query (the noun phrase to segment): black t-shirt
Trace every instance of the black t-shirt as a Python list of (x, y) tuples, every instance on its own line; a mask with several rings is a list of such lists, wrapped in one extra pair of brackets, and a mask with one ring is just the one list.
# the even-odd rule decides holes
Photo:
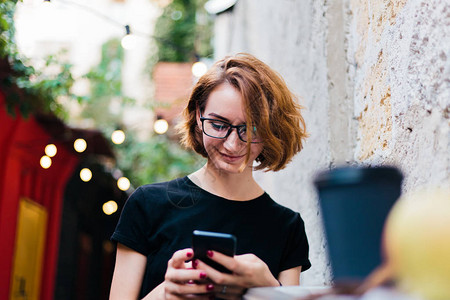
[(266, 263), (276, 278), (281, 271), (302, 265), (302, 271), (309, 269), (311, 265), (308, 256), (309, 248), (303, 221), (298, 213), (276, 203), (265, 193), (258, 198), (247, 201), (237, 201), (229, 200), (210, 193), (197, 186), (187, 176), (172, 181), (142, 186), (135, 191), (126, 202), (116, 229), (112, 236), (112, 240), (120, 243), (148, 257), (140, 297), (146, 295), (164, 280), (168, 260), (172, 257), (173, 253), (178, 250), (191, 247), (192, 230), (202, 230), (234, 234), (237, 238), (236, 254), (253, 253)]

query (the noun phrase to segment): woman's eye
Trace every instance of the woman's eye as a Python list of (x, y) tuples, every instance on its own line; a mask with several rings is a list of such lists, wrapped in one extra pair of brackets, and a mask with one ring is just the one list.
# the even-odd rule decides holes
[[(247, 130), (246, 126), (243, 126), (239, 128), (239, 132), (242, 134), (246, 134)], [(255, 126), (251, 127), (251, 133), (252, 135), (256, 135), (256, 131), (257, 131)]]
[(212, 122), (211, 124), (212, 128), (219, 131), (228, 130), (228, 126), (226, 124), (222, 123)]

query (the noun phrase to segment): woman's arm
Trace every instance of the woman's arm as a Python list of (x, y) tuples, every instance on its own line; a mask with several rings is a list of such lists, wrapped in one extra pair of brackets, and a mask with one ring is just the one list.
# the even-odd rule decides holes
[[(138, 299), (139, 294), (147, 261), (147, 257), (127, 247), (122, 244), (118, 243), (117, 248), (116, 262), (112, 282), (109, 300), (134, 300)], [(154, 299), (152, 300), (164, 299), (164, 281), (148, 294), (143, 300), (147, 300)]]
[(297, 267), (285, 270), (281, 272), (280, 273), (278, 277), (279, 282), (284, 286), (295, 285), (299, 285), (300, 281), (301, 266)]
[(116, 260), (110, 293), (110, 300), (114, 300), (116, 299), (121, 300), (134, 299), (132, 300), (138, 299), (139, 294), (147, 261), (147, 257), (127, 247), (122, 244), (118, 243), (117, 248)]
[[(212, 285), (205, 281), (207, 275), (204, 271), (192, 269), (191, 264), (187, 267), (185, 262), (191, 258), (193, 254), (192, 249), (184, 249), (176, 252), (169, 261), (167, 271), (165, 275), (165, 280), (142, 299), (143, 300), (184, 299), (188, 298), (203, 299), (208, 299), (211, 297)], [(117, 249), (116, 264), (111, 287), (110, 300), (134, 300), (138, 299), (147, 262), (147, 257), (119, 243)]]

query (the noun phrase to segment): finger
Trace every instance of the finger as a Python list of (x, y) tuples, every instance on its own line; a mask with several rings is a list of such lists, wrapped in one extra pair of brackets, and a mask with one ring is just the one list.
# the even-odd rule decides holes
[(205, 297), (207, 300), (210, 295), (211, 297), (214, 287), (211, 283), (205, 284), (179, 284), (175, 282), (167, 281), (165, 283), (165, 293), (171, 295), (178, 297), (185, 298), (200, 298)]
[(199, 260), (196, 260), (197, 264), (197, 270), (202, 270), (206, 272), (208, 274), (208, 278), (214, 283), (222, 285), (230, 285), (230, 286), (234, 285), (238, 286), (238, 278), (234, 276), (231, 274), (222, 273), (203, 262)]
[(193, 255), (193, 251), (190, 247), (185, 249), (179, 250), (174, 253), (172, 257), (169, 261), (168, 263), (168, 267), (171, 267), (179, 269), (185, 268), (185, 261), (192, 259)]
[(165, 279), (166, 281), (170, 281), (179, 283), (198, 282), (206, 282), (207, 277), (208, 277), (206, 272), (202, 270), (188, 269), (182, 269), (168, 268), (166, 272)]
[(238, 267), (237, 261), (234, 258), (216, 251), (209, 250), (207, 254), (210, 259), (222, 265), (232, 272), (236, 272)]

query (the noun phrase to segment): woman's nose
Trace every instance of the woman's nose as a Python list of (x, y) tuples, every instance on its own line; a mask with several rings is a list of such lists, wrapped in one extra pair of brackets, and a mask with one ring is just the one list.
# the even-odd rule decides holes
[(241, 147), (243, 143), (240, 139), (238, 135), (237, 130), (238, 129), (234, 128), (224, 142), (224, 147), (229, 150), (235, 150)]

